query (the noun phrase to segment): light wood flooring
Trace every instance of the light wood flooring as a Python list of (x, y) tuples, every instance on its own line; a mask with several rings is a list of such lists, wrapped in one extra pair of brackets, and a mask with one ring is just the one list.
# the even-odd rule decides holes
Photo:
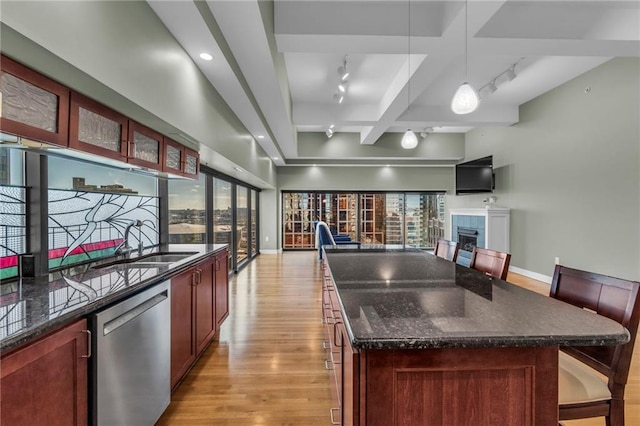
[[(315, 252), (286, 252), (280, 255), (262, 255), (230, 279), (230, 313), (221, 330), (219, 342), (212, 343), (172, 396), (172, 402), (157, 425), (210, 425), (259, 426), (284, 425), (299, 426), (330, 425), (329, 410), (332, 406), (328, 372), (324, 369), (322, 343), (324, 335), (320, 319), (321, 289), (321, 270)], [(640, 425), (640, 343), (636, 347), (626, 398), (626, 426)], [(507, 281), (548, 295), (549, 285), (515, 274), (509, 274)], [(604, 418), (562, 422), (567, 426), (604, 426)]]

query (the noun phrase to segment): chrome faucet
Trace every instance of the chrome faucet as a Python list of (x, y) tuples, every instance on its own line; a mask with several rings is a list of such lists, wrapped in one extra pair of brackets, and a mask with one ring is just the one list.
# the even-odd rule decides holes
[(125, 229), (123, 240), (115, 249), (115, 255), (125, 254), (129, 254), (133, 249), (128, 242), (129, 235), (131, 228), (135, 226), (139, 229), (139, 235), (138, 254), (141, 255), (142, 253), (143, 246), (141, 238), (141, 228), (144, 223), (140, 220), (132, 220)]

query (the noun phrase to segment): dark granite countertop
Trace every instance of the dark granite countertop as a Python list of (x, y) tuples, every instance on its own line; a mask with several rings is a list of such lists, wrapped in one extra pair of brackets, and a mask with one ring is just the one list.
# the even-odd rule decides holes
[(341, 305), (345, 325), (353, 346), (362, 349), (412, 349), (458, 347), (512, 347), (535, 346), (603, 345), (625, 343), (629, 338), (628, 332), (616, 322), (557, 300), (539, 294), (432, 255), (424, 251), (324, 249)]
[[(60, 270), (38, 278), (24, 278), (19, 280), (0, 284), (0, 351), (5, 352), (70, 322), (77, 320), (162, 281), (187, 269), (196, 262), (227, 248), (226, 244), (205, 245), (201, 244), (185, 244), (151, 248), (144, 250), (143, 255), (160, 252), (183, 253), (192, 253), (182, 260), (167, 265), (140, 265), (130, 264), (108, 265), (114, 258), (105, 259)], [(131, 259), (137, 257), (131, 254)]]

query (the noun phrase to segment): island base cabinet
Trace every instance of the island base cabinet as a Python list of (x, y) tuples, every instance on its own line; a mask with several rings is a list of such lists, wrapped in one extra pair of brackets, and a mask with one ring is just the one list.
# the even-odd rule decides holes
[(88, 425), (87, 398), (87, 379), (88, 337), (86, 320), (80, 320), (26, 347), (3, 356), (0, 362), (1, 367), (0, 398), (0, 424), (7, 425)]
[(360, 418), (360, 425), (375, 426), (395, 425), (400, 426), (476, 426), (480, 425), (503, 426), (558, 426), (558, 391), (556, 378), (558, 369), (558, 347), (537, 348), (462, 348), (415, 350), (375, 350), (361, 351), (361, 362), (366, 362), (366, 369), (361, 370), (364, 389), (359, 390), (366, 405), (366, 418)]

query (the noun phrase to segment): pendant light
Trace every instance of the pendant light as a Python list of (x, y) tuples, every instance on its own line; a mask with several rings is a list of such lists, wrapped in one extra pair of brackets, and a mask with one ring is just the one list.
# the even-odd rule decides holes
[[(451, 102), (451, 108), (454, 113), (459, 115), (471, 113), (471, 112), (475, 111), (478, 106), (479, 100), (478, 95), (474, 88), (466, 81), (465, 82), (456, 91)], [(465, 1), (465, 77), (465, 81), (467, 77), (468, 68), (467, 63), (468, 57), (467, 50), (467, 45), (468, 41), (467, 32), (468, 8), (468, 1)]]
[[(411, 31), (410, 30), (411, 20), (410, 16), (411, 2), (410, 0), (408, 2), (409, 13), (408, 14), (408, 62), (407, 101), (407, 110), (409, 110), (411, 100), (410, 99), (410, 84), (411, 74), (410, 57), (411, 53), (410, 44)], [(418, 140), (414, 132), (409, 128), (404, 134), (401, 141), (401, 146), (405, 149), (413, 149), (418, 145)]]

